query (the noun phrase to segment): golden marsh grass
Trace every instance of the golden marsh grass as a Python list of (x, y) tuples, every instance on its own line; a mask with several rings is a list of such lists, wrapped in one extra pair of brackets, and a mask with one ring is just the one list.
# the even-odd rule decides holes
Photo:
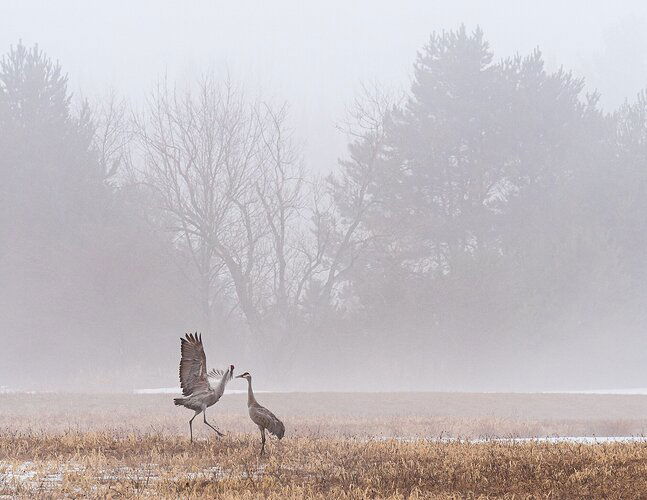
[(258, 458), (259, 434), (245, 415), (244, 396), (227, 396), (209, 412), (209, 418), (228, 435), (219, 440), (201, 424), (195, 426), (197, 443), (189, 444), (187, 422), (191, 412), (172, 407), (169, 395), (0, 395), (0, 494), (11, 497), (172, 498), (444, 498), (448, 497), (641, 498), (647, 493), (647, 443), (637, 442), (594, 444), (532, 442), (432, 440), (439, 437), (484, 438), (518, 436), (640, 434), (646, 422), (639, 417), (647, 398), (638, 397), (495, 395), (380, 394), (351, 396), (321, 393), (304, 395), (259, 394), (259, 398), (285, 420), (287, 432), (283, 441), (269, 440), (266, 457)]

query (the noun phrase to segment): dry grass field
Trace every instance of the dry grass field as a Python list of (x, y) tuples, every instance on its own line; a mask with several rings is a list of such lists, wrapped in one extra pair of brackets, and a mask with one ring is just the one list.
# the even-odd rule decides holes
[(228, 395), (207, 413), (211, 422), (228, 435), (220, 440), (196, 418), (194, 429), (197, 442), (189, 444), (187, 422), (192, 412), (172, 406), (171, 395), (0, 395), (0, 497), (86, 497), (347, 498), (465, 497), (548, 498), (647, 498), (647, 442), (589, 444), (499, 441), (503, 437), (582, 436), (613, 436), (642, 435), (647, 426), (647, 396), (480, 394), (409, 393), (399, 394), (259, 394), (258, 398), (286, 422), (286, 437), (280, 442), (270, 439), (263, 459), (257, 456), (260, 444), (257, 430), (246, 416), (245, 395)]

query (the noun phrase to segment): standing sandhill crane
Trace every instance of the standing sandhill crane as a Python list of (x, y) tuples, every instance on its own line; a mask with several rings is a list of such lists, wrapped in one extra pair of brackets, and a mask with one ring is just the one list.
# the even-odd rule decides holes
[(270, 411), (259, 404), (255, 398), (252, 387), (252, 377), (247, 371), (235, 378), (245, 378), (248, 383), (248, 410), (250, 418), (259, 428), (261, 432), (262, 444), (260, 455), (263, 455), (266, 438), (265, 437), (265, 429), (275, 436), (280, 440), (284, 436), (285, 430), (284, 424)]
[[(191, 441), (192, 443), (192, 420), (202, 412), (204, 416), (204, 423), (210, 427), (220, 436), (225, 436), (206, 420), (206, 409), (218, 402), (224, 392), (226, 384), (233, 378), (234, 365), (230, 365), (229, 370), (217, 370), (213, 369), (207, 374), (206, 356), (203, 347), (201, 335), (195, 334), (186, 333), (186, 338), (181, 338), (181, 357), (179, 369), (180, 383), (184, 397), (174, 398), (175, 405), (182, 406), (194, 410), (195, 414), (189, 421)], [(213, 387), (210, 382), (214, 383)]]

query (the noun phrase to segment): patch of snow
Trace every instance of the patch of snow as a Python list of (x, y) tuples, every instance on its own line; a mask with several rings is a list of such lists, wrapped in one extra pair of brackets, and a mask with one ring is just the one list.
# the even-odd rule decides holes
[(401, 442), (413, 442), (424, 441), (434, 443), (460, 443), (483, 444), (495, 442), (500, 443), (522, 444), (523, 443), (547, 443), (551, 444), (564, 443), (586, 444), (595, 445), (611, 443), (647, 443), (647, 436), (569, 436), (535, 437), (503, 438), (478, 438), (470, 439), (454, 437), (437, 437), (427, 438), (409, 437), (403, 438), (395, 437), (384, 437), (368, 438), (364, 441), (370, 441), (375, 440), (382, 441), (395, 440)]
[(169, 388), (155, 388), (135, 389), (133, 392), (136, 394), (181, 394), (181, 389), (177, 387), (173, 387)]
[(548, 394), (588, 394), (611, 395), (647, 395), (647, 388), (624, 388), (622, 389), (605, 389), (583, 390), (559, 391), (548, 391), (542, 392)]
[[(19, 484), (32, 488), (51, 490), (64, 481), (64, 475), (69, 472), (83, 473), (87, 470), (83, 465), (76, 463), (59, 464), (55, 467), (51, 464), (38, 464), (29, 460), (16, 465), (0, 461), (0, 482), (9, 487)], [(162, 477), (163, 469), (158, 468), (157, 464), (150, 464), (143, 467), (136, 468), (124, 466), (106, 469), (88, 474), (101, 481), (159, 481)], [(210, 467), (199, 470), (189, 471), (183, 474), (166, 478), (173, 480), (194, 480), (198, 479), (217, 480), (234, 477), (243, 478), (257, 478), (262, 476), (266, 465), (250, 468), (249, 472), (235, 473), (225, 470), (218, 466)], [(0, 498), (5, 498), (1, 494)]]
[(202, 470), (198, 472), (188, 472), (181, 476), (173, 478), (176, 480), (180, 480), (185, 479), (189, 480), (208, 479), (224, 479), (228, 476), (221, 467), (215, 466)]
[[(489, 440), (489, 441), (503, 442), (520, 443), (534, 442), (541, 443), (568, 443), (591, 444), (620, 443), (629, 443), (633, 442), (642, 443), (647, 443), (647, 437), (643, 436), (576, 436), (574, 437), (565, 436), (561, 437), (522, 438), (505, 438)], [(488, 440), (482, 440), (483, 442), (487, 442)]]
[[(177, 387), (172, 387), (168, 388), (155, 388), (135, 389), (133, 392), (136, 394), (181, 394), (181, 389)], [(238, 389), (225, 389), (225, 394), (247, 394), (247, 389), (242, 390)], [(272, 391), (259, 391), (255, 390), (254, 393), (266, 393)]]
[(23, 391), (9, 388), (9, 387), (4, 385), (0, 385), (0, 394), (15, 394), (19, 393), (24, 394), (34, 394), (37, 392), (35, 391)]

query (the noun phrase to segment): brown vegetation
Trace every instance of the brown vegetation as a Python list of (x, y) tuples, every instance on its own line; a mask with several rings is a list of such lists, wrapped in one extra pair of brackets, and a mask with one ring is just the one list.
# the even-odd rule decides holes
[(17, 495), (116, 497), (128, 496), (249, 498), (268, 497), (310, 497), (327, 498), (480, 496), (542, 496), (561, 498), (588, 497), (623, 498), (640, 497), (647, 489), (647, 446), (643, 443), (606, 444), (602, 445), (488, 442), (484, 443), (416, 441), (412, 442), (302, 437), (293, 437), (278, 443), (272, 439), (267, 457), (259, 460), (257, 436), (235, 436), (189, 444), (185, 438), (156, 434), (115, 436), (109, 433), (73, 432), (57, 435), (9, 434), (5, 432), (0, 439), (0, 494)]
[(647, 489), (647, 442), (594, 444), (490, 441), (481, 442), (439, 441), (438, 437), (486, 438), (516, 436), (641, 434), (646, 422), (638, 418), (647, 398), (636, 396), (522, 395), (488, 394), (320, 394), (259, 394), (284, 420), (288, 431), (283, 441), (269, 440), (266, 457), (258, 459), (260, 440), (254, 427), (245, 414), (244, 395), (228, 395), (210, 412), (210, 420), (228, 435), (219, 440), (202, 425), (195, 425), (197, 442), (189, 445), (187, 421), (191, 413), (172, 407), (171, 395), (2, 395), (0, 403), (0, 494), (22, 497), (129, 497), (133, 496), (247, 498), (268, 497), (379, 498), (470, 496), (510, 497), (545, 496), (552, 498), (597, 497), (640, 497)]

